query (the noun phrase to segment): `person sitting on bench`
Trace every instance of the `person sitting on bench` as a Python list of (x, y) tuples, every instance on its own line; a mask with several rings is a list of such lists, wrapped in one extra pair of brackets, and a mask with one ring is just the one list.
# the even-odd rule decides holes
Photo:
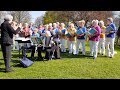
[[(58, 42), (53, 41), (52, 40), (50, 44), (52, 44), (50, 46), (46, 46), (45, 49), (45, 58), (43, 58), (42, 54), (43, 48), (42, 44), (37, 46), (38, 57), (39, 60), (48, 59), (46, 60), (58, 59), (62, 58), (60, 56), (60, 48), (58, 44)], [(33, 58), (34, 57), (35, 49), (36, 46), (34, 45), (33, 45), (27, 49), (31, 49), (32, 50), (31, 54), (31, 58)]]
[(49, 60), (56, 59), (61, 59), (60, 54), (60, 50), (59, 43), (55, 41), (52, 40), (51, 43), (51, 47), (46, 47), (45, 50), (45, 59)]

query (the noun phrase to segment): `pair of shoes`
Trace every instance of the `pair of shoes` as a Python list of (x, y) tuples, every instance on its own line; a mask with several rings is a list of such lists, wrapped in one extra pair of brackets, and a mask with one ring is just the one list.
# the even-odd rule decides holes
[(34, 57), (29, 57), (32, 59), (34, 59)]
[(38, 57), (38, 60), (42, 61), (43, 59), (44, 61), (44, 58)]
[(81, 50), (79, 53), (82, 54)]
[(39, 57), (36, 59), (40, 60), (44, 60), (44, 58), (43, 57)]
[(83, 55), (81, 56), (85, 56), (87, 55)]
[(52, 58), (51, 58), (47, 60), (52, 60)]

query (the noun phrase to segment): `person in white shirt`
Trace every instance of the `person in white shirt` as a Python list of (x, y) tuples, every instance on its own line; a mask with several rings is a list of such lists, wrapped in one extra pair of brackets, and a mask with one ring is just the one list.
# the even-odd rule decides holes
[(66, 30), (65, 25), (66, 24), (62, 23), (60, 25), (60, 32), (61, 32), (60, 36), (61, 48), (61, 52), (64, 52), (65, 54), (66, 50), (66, 46), (65, 48), (67, 37), (65, 35)]

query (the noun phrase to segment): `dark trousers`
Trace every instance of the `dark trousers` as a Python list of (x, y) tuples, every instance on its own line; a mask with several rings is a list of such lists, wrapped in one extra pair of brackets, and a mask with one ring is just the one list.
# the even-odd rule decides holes
[(38, 53), (38, 58), (43, 59), (42, 54), (43, 46), (39, 46), (37, 49)]
[(46, 51), (45, 55), (45, 59), (49, 59), (48, 60), (52, 59), (52, 55), (53, 57), (54, 55), (55, 59), (60, 59), (61, 58), (60, 55), (60, 50), (59, 46), (52, 46), (51, 48), (52, 49), (46, 48), (45, 52)]
[(45, 59), (50, 60), (52, 59), (53, 51), (50, 49), (46, 49), (45, 52)]
[[(42, 54), (42, 52), (43, 46), (38, 46), (40, 47), (37, 47), (38, 54), (38, 58), (43, 59)], [(27, 49), (31, 49), (32, 53), (31, 51), (31, 57), (34, 57), (35, 50), (36, 46), (34, 45), (33, 45)]]
[(35, 50), (36, 46), (34, 45), (30, 47), (30, 48), (32, 52), (31, 53), (31, 57), (34, 57)]
[(1, 44), (2, 54), (3, 52), (3, 57), (5, 65), (5, 67), (6, 71), (7, 71), (11, 70), (10, 66), (11, 56), (11, 45), (9, 44)]

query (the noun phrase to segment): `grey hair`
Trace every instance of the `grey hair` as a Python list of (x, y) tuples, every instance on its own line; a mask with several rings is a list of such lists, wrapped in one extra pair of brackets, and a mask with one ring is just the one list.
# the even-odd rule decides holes
[(99, 20), (99, 24), (105, 25), (103, 24), (105, 23), (101, 20), (100, 22)]
[(97, 20), (92, 20), (92, 24), (95, 22), (98, 26), (99, 21)]
[(13, 16), (11, 15), (7, 15), (4, 17), (4, 21), (5, 20), (11, 21), (13, 18)]
[(107, 20), (110, 20), (108, 21), (113, 22), (113, 18), (109, 18), (111, 17), (107, 18)]

